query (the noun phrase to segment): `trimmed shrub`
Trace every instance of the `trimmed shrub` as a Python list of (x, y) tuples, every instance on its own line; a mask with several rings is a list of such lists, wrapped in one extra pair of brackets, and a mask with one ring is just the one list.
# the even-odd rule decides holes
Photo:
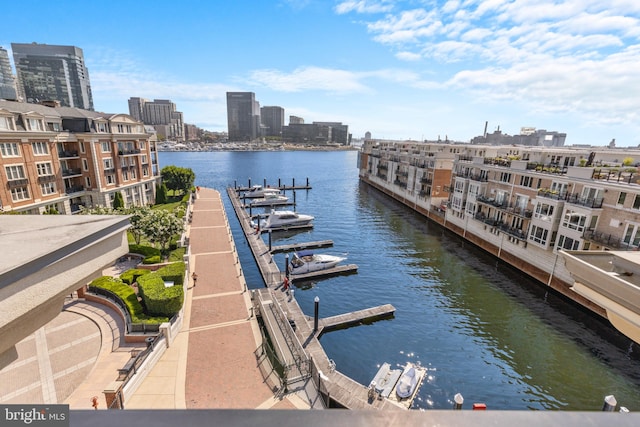
[(185, 262), (176, 262), (165, 266), (157, 270), (156, 274), (160, 275), (164, 280), (169, 281), (173, 281), (174, 284), (182, 286), (184, 281), (185, 266)]
[(130, 285), (137, 281), (138, 277), (150, 273), (150, 271), (145, 269), (130, 269), (124, 272), (119, 276), (122, 281), (127, 284)]
[(107, 290), (115, 294), (125, 303), (130, 315), (132, 323), (162, 323), (168, 321), (168, 317), (151, 317), (146, 315), (142, 306), (138, 300), (138, 298), (133, 288), (126, 284), (119, 278), (108, 276), (102, 276), (92, 281), (89, 286), (93, 286)]
[(152, 247), (143, 245), (129, 244), (129, 251), (132, 253), (139, 254), (144, 257), (143, 264), (149, 264), (160, 263), (162, 259), (160, 250)]
[[(157, 271), (150, 274), (139, 277), (138, 282), (139, 295), (141, 296), (149, 314), (160, 315), (170, 317), (179, 312), (182, 307), (184, 298), (183, 281), (184, 269), (185, 271), (184, 263), (175, 263), (162, 268)], [(175, 286), (165, 287), (165, 281), (173, 281)]]

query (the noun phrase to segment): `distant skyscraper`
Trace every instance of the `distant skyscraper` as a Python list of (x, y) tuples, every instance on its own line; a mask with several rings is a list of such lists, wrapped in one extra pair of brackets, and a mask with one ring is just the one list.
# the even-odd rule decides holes
[(252, 92), (227, 92), (228, 137), (230, 141), (249, 141), (254, 139), (259, 135), (260, 127), (260, 111), (259, 104), (255, 99), (255, 94)]
[(85, 65), (82, 49), (74, 46), (65, 46), (38, 44), (21, 44), (11, 43), (18, 80), (18, 92), (22, 94), (27, 102), (35, 103), (50, 100), (59, 101), (61, 105), (89, 110), (94, 110), (88, 71)]
[(184, 126), (183, 113), (176, 110), (176, 104), (168, 100), (163, 100), (155, 99), (152, 101), (143, 98), (133, 97), (128, 100), (130, 115), (136, 119), (141, 121), (147, 125), (152, 125), (158, 133), (168, 139), (183, 141), (184, 139)]
[(11, 67), (7, 50), (1, 47), (0, 48), (0, 99), (13, 100), (17, 100), (17, 94), (14, 76)]
[(266, 136), (282, 136), (282, 129), (284, 125), (284, 110), (282, 107), (274, 106), (265, 106), (260, 109), (261, 124), (265, 127)]

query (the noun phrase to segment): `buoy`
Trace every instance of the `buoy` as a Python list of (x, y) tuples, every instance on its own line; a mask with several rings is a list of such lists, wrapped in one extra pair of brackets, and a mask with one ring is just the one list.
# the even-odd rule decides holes
[(473, 410), (485, 410), (487, 409), (486, 404), (482, 403), (474, 403), (473, 406)]

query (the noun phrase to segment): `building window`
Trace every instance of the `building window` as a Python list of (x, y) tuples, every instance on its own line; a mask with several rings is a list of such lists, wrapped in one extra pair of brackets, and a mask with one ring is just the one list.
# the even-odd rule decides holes
[(89, 177), (85, 177), (85, 180), (86, 188), (89, 189), (91, 188), (91, 178)]
[(48, 146), (46, 142), (34, 142), (33, 144), (32, 142), (32, 148), (35, 156), (36, 155), (48, 155), (49, 151)]
[(84, 171), (88, 171), (89, 170), (88, 161), (88, 160), (83, 158), (82, 161), (83, 169)]
[(139, 141), (139, 149), (142, 150), (146, 150), (146, 142), (144, 141)]
[(97, 124), (97, 129), (99, 133), (107, 133), (107, 123), (103, 122), (101, 122)]
[(501, 174), (500, 172), (500, 181), (503, 182), (510, 183), (511, 179), (511, 173), (502, 172)]
[(48, 176), (53, 175), (53, 171), (52, 166), (50, 162), (44, 162), (42, 163), (37, 163), (36, 166), (38, 176)]
[(577, 250), (579, 249), (580, 241), (563, 235), (560, 235), (557, 246), (558, 249), (573, 250)]
[(25, 175), (23, 166), (21, 165), (13, 165), (11, 166), (5, 166), (6, 174), (7, 174), (7, 178), (9, 181), (14, 180), (25, 179)]
[(583, 214), (569, 210), (567, 210), (563, 219), (562, 226), (571, 229), (582, 232), (584, 231), (587, 218), (587, 216)]
[(532, 225), (531, 228), (531, 232), (529, 236), (529, 239), (534, 242), (538, 243), (542, 245), (546, 245), (547, 241), (548, 234), (548, 230), (544, 228), (538, 226)]
[(39, 119), (30, 118), (28, 119), (29, 129), (32, 131), (42, 131), (43, 129), (42, 125), (42, 121)]
[(113, 159), (111, 158), (107, 158), (103, 159), (104, 170), (110, 170), (114, 168), (113, 163)]
[(108, 174), (107, 176), (106, 174), (106, 179), (107, 185), (113, 185), (115, 182), (114, 175), (112, 174)]
[(136, 173), (136, 169), (131, 169), (131, 179), (135, 180), (137, 177)]
[(147, 155), (142, 155), (141, 158), (141, 164), (148, 164), (148, 162)]
[(1, 143), (0, 146), (0, 152), (2, 155), (2, 157), (20, 157), (20, 153), (18, 144), (16, 143)]
[(81, 153), (85, 153), (85, 146), (83, 141), (80, 141), (79, 143), (80, 151)]
[(532, 177), (526, 176), (521, 176), (520, 179), (520, 186), (528, 187), (532, 187), (533, 179)]
[(29, 199), (29, 192), (27, 187), (19, 187), (15, 188), (11, 188), (12, 201), (16, 202)]
[(52, 194), (57, 193), (56, 188), (55, 182), (46, 182), (48, 183), (44, 183), (40, 184), (42, 195), (48, 195)]
[(148, 167), (147, 169), (146, 167), (142, 169), (143, 175), (143, 177), (147, 177), (149, 176)]
[(0, 130), (14, 130), (13, 123), (13, 119), (9, 117), (0, 117)]
[(124, 133), (124, 125), (120, 124), (117, 124), (117, 129), (118, 133)]
[(630, 246), (638, 247), (640, 244), (640, 227), (636, 224), (627, 224), (623, 240), (624, 243)]
[(104, 141), (105, 142), (101, 142), (101, 152), (105, 153), (110, 152), (111, 152), (111, 146), (110, 142)]
[(554, 206), (549, 204), (543, 203), (538, 203), (534, 213), (534, 217), (546, 221), (550, 221), (553, 216), (554, 210)]
[(123, 170), (122, 173), (123, 181), (128, 181), (129, 179), (129, 175), (127, 170)]
[(624, 204), (626, 197), (627, 193), (625, 192), (620, 192), (617, 203), (619, 205), (624, 205)]

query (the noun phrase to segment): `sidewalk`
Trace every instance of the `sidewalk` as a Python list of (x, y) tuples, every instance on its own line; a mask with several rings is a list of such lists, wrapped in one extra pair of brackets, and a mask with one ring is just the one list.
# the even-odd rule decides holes
[(197, 287), (191, 282), (186, 296), (183, 329), (135, 393), (125, 404), (126, 409), (238, 409), (269, 408), (284, 409), (309, 408), (308, 404), (294, 394), (281, 399), (276, 398), (270, 387), (265, 383), (257, 365), (254, 351), (262, 340), (257, 320), (252, 316), (250, 296), (242, 274), (219, 191), (201, 188), (194, 204), (192, 221), (188, 230), (191, 248), (190, 267), (198, 274)]

